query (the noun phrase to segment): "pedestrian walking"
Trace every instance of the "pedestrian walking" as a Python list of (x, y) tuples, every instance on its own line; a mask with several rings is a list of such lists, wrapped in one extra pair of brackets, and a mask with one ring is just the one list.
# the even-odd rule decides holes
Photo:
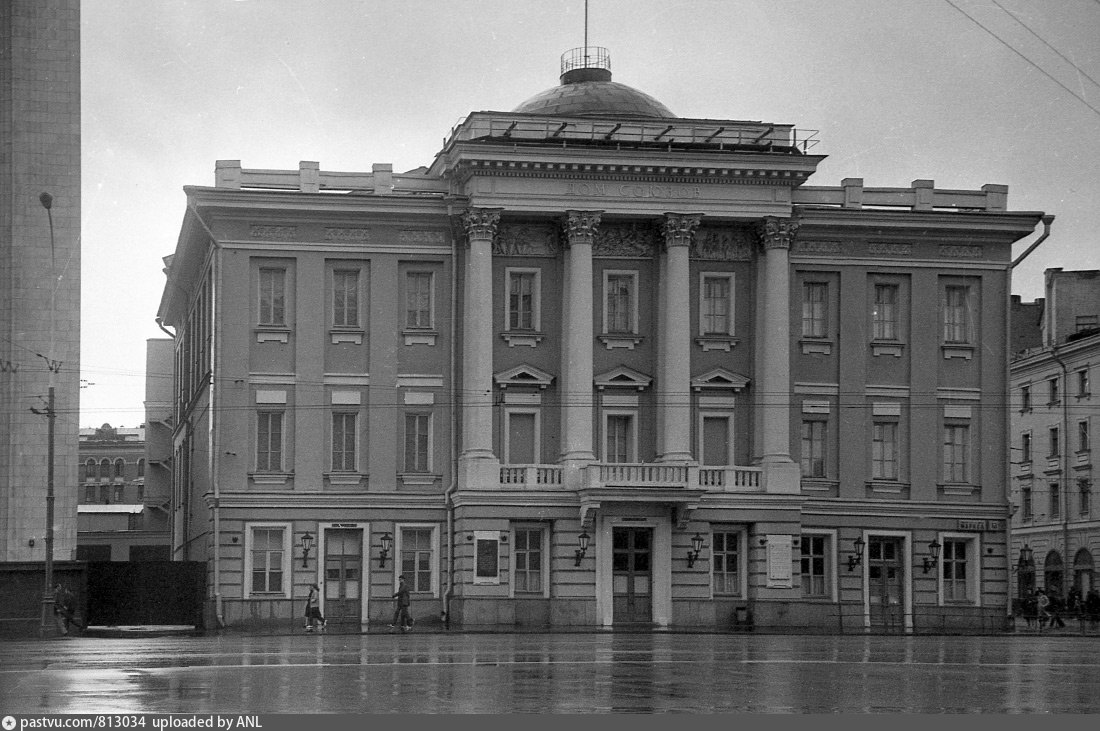
[(86, 627), (76, 619), (77, 602), (75, 594), (59, 582), (54, 589), (54, 613), (57, 618), (58, 627), (63, 635), (68, 635), (70, 625), (82, 630)]
[(395, 600), (395, 610), (393, 618), (393, 622), (389, 625), (392, 628), (398, 628), (402, 632), (407, 632), (413, 626), (413, 620), (409, 612), (410, 600), (410, 593), (407, 585), (405, 575), (399, 576), (399, 584), (397, 589), (393, 596)]
[(1052, 629), (1056, 627), (1063, 628), (1066, 626), (1063, 618), (1065, 611), (1065, 602), (1056, 594), (1049, 597), (1048, 613), (1050, 617), (1049, 624)]
[(1038, 619), (1038, 623), (1040, 631), (1050, 620), (1051, 616), (1049, 612), (1049, 607), (1050, 601), (1044, 589), (1038, 589), (1036, 593), (1036, 608)]
[(319, 585), (313, 582), (310, 587), (306, 602), (305, 615), (306, 620), (305, 629), (308, 632), (313, 632), (315, 625), (320, 627), (321, 632), (325, 630), (327, 623), (320, 610), (319, 605)]

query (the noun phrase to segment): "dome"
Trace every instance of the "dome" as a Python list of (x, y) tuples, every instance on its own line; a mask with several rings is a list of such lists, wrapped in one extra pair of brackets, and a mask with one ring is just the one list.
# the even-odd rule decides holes
[(538, 114), (564, 116), (604, 116), (654, 118), (672, 118), (676, 116), (663, 104), (647, 94), (624, 84), (611, 81), (610, 61), (605, 49), (598, 49), (602, 54), (593, 58), (594, 47), (589, 47), (588, 54), (580, 55), (575, 52), (587, 49), (573, 49), (573, 58), (568, 59), (563, 55), (561, 83), (526, 100), (514, 109), (513, 113)]

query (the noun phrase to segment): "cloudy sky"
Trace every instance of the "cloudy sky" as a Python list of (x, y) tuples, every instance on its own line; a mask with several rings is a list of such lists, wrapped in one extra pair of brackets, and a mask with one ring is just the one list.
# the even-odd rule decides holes
[[(239, 159), (246, 168), (296, 169), (300, 160), (319, 161), (323, 170), (369, 171), (373, 162), (390, 162), (398, 172), (429, 164), (454, 123), (472, 110), (507, 111), (557, 81), (560, 53), (584, 44), (584, 1), (578, 0), (86, 0), (82, 1), (83, 182), (82, 379), (80, 426), (137, 426), (143, 418), (145, 339), (165, 336), (153, 322), (164, 282), (162, 257), (173, 252), (184, 215), (184, 185), (212, 185), (216, 159)], [(590, 0), (588, 43), (610, 48), (614, 79), (648, 92), (683, 117), (760, 120), (819, 130), (817, 153), (828, 155), (810, 185), (838, 185), (844, 177), (862, 177), (868, 187), (907, 187), (914, 179), (933, 179), (939, 188), (976, 189), (986, 183), (1008, 184), (1010, 209), (1054, 213), (1053, 235), (1015, 271), (1013, 291), (1029, 300), (1041, 295), (1044, 268), (1100, 269), (1100, 0)], [(1017, 245), (1020, 254), (1034, 236)]]

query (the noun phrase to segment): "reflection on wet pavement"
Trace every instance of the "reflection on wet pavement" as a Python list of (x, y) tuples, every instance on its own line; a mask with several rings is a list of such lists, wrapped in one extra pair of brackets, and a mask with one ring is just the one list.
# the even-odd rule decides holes
[(252, 713), (305, 712), (364, 713), (566, 713), (761, 712), (782, 713), (885, 712), (1096, 712), (1099, 708), (1100, 666), (1093, 640), (1031, 637), (860, 637), (655, 634), (457, 634), (244, 637), (243, 636), (0, 642), (0, 708), (5, 713), (59, 712)]

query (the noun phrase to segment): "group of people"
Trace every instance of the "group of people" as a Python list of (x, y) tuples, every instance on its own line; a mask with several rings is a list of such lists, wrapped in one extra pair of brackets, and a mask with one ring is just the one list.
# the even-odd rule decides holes
[[(409, 611), (410, 601), (410, 592), (403, 574), (399, 578), (399, 585), (393, 596), (396, 605), (392, 623), (388, 626), (406, 632), (412, 628), (414, 621)], [(305, 606), (305, 632), (313, 632), (316, 627), (322, 632), (327, 628), (327, 623), (320, 610), (320, 590), (318, 584), (312, 583), (310, 587)]]
[(1084, 597), (1078, 587), (1072, 587), (1064, 600), (1055, 592), (1048, 592), (1041, 588), (1028, 593), (1021, 602), (1020, 613), (1024, 618), (1029, 628), (1037, 624), (1040, 630), (1046, 627), (1055, 628), (1062, 628), (1066, 626), (1065, 622), (1066, 618), (1088, 621), (1093, 629), (1100, 624), (1100, 593), (1093, 587)]

